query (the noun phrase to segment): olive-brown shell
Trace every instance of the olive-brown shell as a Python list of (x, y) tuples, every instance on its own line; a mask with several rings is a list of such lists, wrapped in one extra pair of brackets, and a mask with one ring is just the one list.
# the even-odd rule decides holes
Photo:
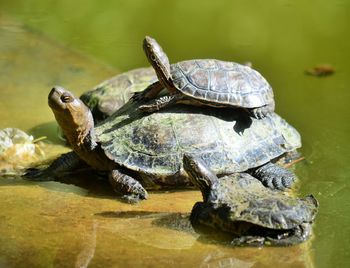
[(177, 89), (184, 94), (191, 97), (211, 103), (222, 104), (233, 106), (248, 108), (254, 108), (272, 104), (274, 106), (274, 98), (272, 88), (263, 76), (255, 70), (247, 66), (232, 62), (228, 62), (211, 59), (206, 59), (202, 60), (192, 60), (184, 61), (171, 65), (171, 71), (173, 82)]

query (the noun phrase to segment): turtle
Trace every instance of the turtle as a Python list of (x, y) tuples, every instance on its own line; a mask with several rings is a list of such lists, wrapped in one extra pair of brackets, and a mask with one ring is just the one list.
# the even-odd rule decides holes
[(128, 101), (132, 94), (143, 90), (153, 83), (157, 81), (157, 77), (153, 68), (151, 67), (139, 68), (123, 73), (117, 75), (101, 83), (92, 89), (82, 94), (80, 98), (84, 103), (91, 110), (95, 123), (99, 122), (111, 115)]
[(188, 174), (191, 181), (201, 192), (203, 197), (203, 202), (198, 202), (193, 206), (190, 217), (191, 224), (197, 232), (207, 234), (215, 230), (219, 230), (223, 232), (232, 234), (230, 243), (236, 246), (241, 245), (260, 246), (264, 245), (285, 246), (297, 244), (306, 240), (310, 237), (312, 224), (317, 213), (318, 202), (312, 194), (302, 198), (293, 197), (284, 192), (278, 191), (274, 191), (266, 187), (247, 172), (237, 173), (218, 178), (199, 157), (184, 153), (183, 164), (185, 170)]
[(186, 187), (191, 185), (182, 166), (182, 157), (185, 152), (195, 154), (201, 157), (219, 176), (248, 170), (268, 187), (282, 190), (286, 187), (290, 187), (295, 179), (294, 173), (273, 163), (280, 156), (301, 146), (300, 136), (298, 132), (277, 114), (272, 113), (262, 119), (251, 118), (245, 112), (229, 113), (224, 109), (203, 109), (199, 107), (188, 105), (174, 105), (155, 113), (144, 114), (136, 109), (142, 102), (129, 102), (112, 115), (95, 126), (91, 112), (83, 102), (67, 90), (61, 87), (54, 87), (49, 94), (48, 103), (73, 150), (55, 160), (47, 169), (27, 171), (26, 177), (37, 180), (48, 180), (54, 178), (56, 174), (73, 169), (84, 162), (94, 169), (109, 172), (109, 179), (115, 191), (121, 193), (125, 199), (131, 202), (146, 199), (148, 195), (143, 185), (150, 188), (169, 187)]
[[(273, 91), (271, 86), (261, 74), (252, 68), (246, 65), (214, 59), (200, 59), (183, 61), (170, 65), (169, 60), (161, 47), (156, 40), (148, 36), (146, 36), (143, 42), (143, 48), (148, 59), (155, 70), (158, 77), (158, 81), (152, 84), (145, 90), (134, 94), (133, 99), (138, 99), (151, 100), (138, 108), (145, 112), (152, 112), (160, 109), (172, 103), (181, 102), (196, 105), (207, 105), (217, 107), (226, 107), (243, 108), (256, 118), (263, 118), (269, 113), (274, 111), (275, 105)], [(164, 96), (158, 96), (158, 94), (165, 87), (169, 93)]]

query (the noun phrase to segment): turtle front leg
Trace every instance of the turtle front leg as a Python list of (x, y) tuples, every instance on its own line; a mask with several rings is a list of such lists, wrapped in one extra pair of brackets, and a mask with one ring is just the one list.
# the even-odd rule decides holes
[(168, 95), (157, 98), (151, 101), (144, 105), (139, 106), (138, 110), (139, 110), (142, 112), (146, 112), (150, 113), (156, 111), (157, 111), (167, 106), (177, 102), (181, 97), (181, 94), (171, 94), (173, 95)]
[(265, 243), (267, 243), (273, 246), (289, 246), (298, 244), (303, 242), (307, 240), (311, 236), (312, 230), (312, 225), (309, 223), (302, 223), (302, 224), (296, 227), (292, 230), (291, 231), (292, 233), (285, 235), (278, 236), (274, 238), (270, 237), (267, 237)]
[(310, 223), (304, 223), (294, 228), (289, 230), (285, 230), (284, 234), (281, 230), (275, 230), (277, 231), (274, 235), (272, 230), (270, 234), (262, 235), (251, 235), (235, 238), (231, 241), (231, 245), (236, 246), (253, 246), (260, 247), (265, 245), (268, 246), (288, 246), (295, 245), (301, 243), (305, 241), (309, 238), (311, 234), (312, 226)]
[(109, 175), (109, 180), (115, 192), (122, 194), (122, 198), (128, 202), (129, 203), (136, 203), (141, 200), (149, 198), (148, 197), (148, 193), (138, 181), (128, 175), (125, 174), (118, 170), (112, 170), (110, 174)]
[(68, 152), (70, 153), (63, 154), (58, 158), (51, 163), (50, 166), (45, 169), (40, 169), (32, 168), (28, 169), (24, 175), (24, 179), (35, 181), (51, 181), (55, 179), (55, 177), (60, 177), (65, 173), (76, 169), (81, 167), (82, 165), (86, 165), (78, 156), (75, 152)]
[(295, 175), (290, 171), (276, 164), (270, 162), (260, 167), (256, 168), (251, 171), (252, 176), (253, 176), (260, 180), (263, 184), (264, 185), (272, 189), (284, 190), (286, 188), (290, 188), (295, 180)]
[(251, 116), (257, 119), (261, 119), (267, 116), (268, 114), (273, 112), (275, 107), (274, 103), (263, 106), (251, 109), (249, 109)]
[(135, 92), (131, 98), (131, 100), (135, 101), (140, 100), (147, 100), (155, 98), (164, 87), (159, 81), (156, 82), (150, 85), (144, 90), (140, 92)]

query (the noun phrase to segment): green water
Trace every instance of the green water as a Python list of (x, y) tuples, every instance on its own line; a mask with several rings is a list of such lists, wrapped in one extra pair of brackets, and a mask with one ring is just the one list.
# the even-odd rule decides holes
[[(214, 260), (231, 261), (231, 266), (264, 267), (277, 263), (282, 267), (344, 267), (350, 263), (350, 181), (349, 151), (350, 115), (349, 111), (350, 83), (349, 61), (350, 57), (350, 1), (216, 1), (164, 1), (160, 0), (106, 1), (0, 1), (0, 16), (11, 16), (32, 30), (42, 33), (51, 39), (42, 41), (32, 32), (23, 36), (23, 30), (18, 30), (16, 23), (4, 21), (0, 29), (0, 93), (0, 127), (19, 127), (25, 130), (35, 129), (40, 135), (50, 132), (53, 140), (55, 129), (52, 115), (46, 107), (47, 92), (52, 84), (62, 84), (80, 93), (115, 73), (109, 65), (121, 71), (148, 65), (140, 45), (145, 34), (153, 36), (161, 43), (172, 62), (192, 58), (215, 58), (240, 62), (249, 61), (264, 75), (274, 88), (277, 111), (299, 130), (303, 139), (302, 151), (307, 160), (296, 167), (302, 194), (313, 193), (321, 204), (314, 231), (314, 239), (307, 250), (302, 248), (237, 250), (201, 242), (192, 232), (183, 232), (155, 224), (152, 217), (131, 218), (103, 217), (98, 213), (119, 210), (134, 210), (179, 213), (188, 212), (194, 201), (200, 198), (197, 192), (155, 193), (146, 203), (131, 208), (113, 200), (111, 192), (87, 195), (85, 187), (67, 186), (53, 183), (40, 185), (24, 183), (19, 179), (1, 181), (0, 188), (3, 207), (0, 216), (1, 231), (0, 266), (25, 266), (26, 260), (33, 265), (44, 267), (57, 266), (74, 267), (85, 255), (93, 255), (91, 266), (111, 267), (140, 266), (182, 266), (219, 265)], [(337, 70), (333, 76), (318, 78), (304, 75), (304, 70), (320, 63), (329, 63)], [(157, 220), (167, 216), (155, 214)], [(72, 49), (82, 54), (73, 53)]]

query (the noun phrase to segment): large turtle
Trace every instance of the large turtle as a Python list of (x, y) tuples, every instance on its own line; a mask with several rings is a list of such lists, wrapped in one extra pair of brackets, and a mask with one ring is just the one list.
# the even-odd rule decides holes
[[(160, 80), (149, 86), (145, 91), (134, 94), (133, 99), (153, 99), (148, 103), (139, 107), (141, 111), (151, 112), (157, 110), (171, 103), (180, 102), (189, 103), (197, 105), (207, 105), (217, 107), (239, 107), (247, 109), (254, 117), (261, 118), (274, 111), (275, 106), (272, 88), (262, 75), (253, 69), (247, 66), (232, 62), (228, 62), (212, 59), (207, 59), (189, 60), (170, 65), (167, 57), (158, 43), (153, 38), (146, 36), (143, 43), (143, 47), (149, 61), (155, 70), (159, 79)], [(158, 94), (163, 88), (168, 88), (169, 95), (159, 97)]]
[(206, 231), (204, 227), (208, 227), (212, 229), (216, 229), (233, 234), (233, 239), (231, 243), (234, 245), (252, 245), (256, 246), (267, 245), (279, 245), (283, 246), (296, 244), (305, 241), (310, 236), (312, 224), (317, 213), (318, 201), (311, 195), (304, 198), (297, 198), (289, 196), (284, 192), (272, 190), (263, 186), (260, 182), (247, 173), (237, 173), (219, 178), (199, 159), (191, 155), (184, 154), (184, 168), (193, 184), (199, 188), (203, 196), (203, 202), (197, 202), (193, 207), (190, 218), (193, 227), (200, 232)]
[(92, 112), (95, 123), (101, 121), (111, 115), (126, 103), (135, 92), (139, 92), (143, 90), (153, 83), (157, 81), (157, 77), (152, 67), (140, 68), (119, 74), (101, 83), (89, 91), (81, 95), (80, 98), (89, 108)]
[(229, 113), (223, 109), (202, 109), (198, 107), (183, 105), (175, 105), (156, 113), (146, 115), (137, 111), (139, 103), (135, 102), (128, 103), (111, 116), (95, 127), (90, 110), (83, 103), (80, 99), (74, 97), (72, 93), (60, 87), (56, 87), (51, 90), (48, 98), (48, 102), (58, 122), (74, 151), (64, 155), (56, 160), (45, 170), (41, 172), (28, 172), (27, 177), (42, 179), (48, 179), (55, 176), (55, 173), (74, 168), (84, 162), (95, 169), (109, 172), (109, 178), (115, 190), (121, 193), (131, 200), (144, 199), (148, 196), (145, 190), (139, 182), (146, 186), (182, 186), (189, 185), (188, 178), (182, 167), (182, 157), (185, 152), (197, 155), (202, 158), (213, 171), (220, 176), (236, 172), (249, 171), (266, 185), (272, 188), (283, 189), (290, 186), (294, 179), (293, 173), (271, 162), (285, 153), (296, 149), (301, 146), (300, 137), (297, 131), (276, 114), (272, 113), (265, 118), (260, 120), (248, 117), (244, 112)]

